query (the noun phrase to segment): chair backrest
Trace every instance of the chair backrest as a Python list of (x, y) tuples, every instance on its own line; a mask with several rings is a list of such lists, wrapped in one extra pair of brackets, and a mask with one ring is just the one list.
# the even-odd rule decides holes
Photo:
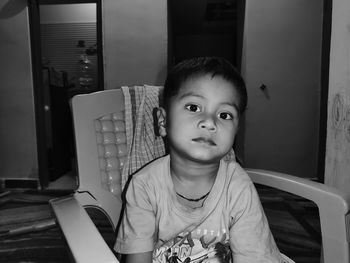
[(75, 136), (78, 171), (78, 188), (75, 195), (80, 204), (85, 207), (93, 206), (101, 209), (109, 219), (114, 228), (116, 227), (122, 205), (121, 198), (121, 175), (125, 159), (127, 154), (125, 125), (124, 116), (124, 97), (121, 89), (115, 89), (74, 96), (72, 100), (72, 107)]
[(349, 212), (350, 202), (350, 195), (329, 186), (303, 178), (275, 172), (263, 170), (247, 169), (247, 171), (254, 183), (269, 186), (304, 198), (313, 201), (318, 207), (321, 227), (322, 239), (322, 248), (323, 262), (330, 263), (345, 263), (350, 262), (349, 248), (350, 242), (350, 216)]

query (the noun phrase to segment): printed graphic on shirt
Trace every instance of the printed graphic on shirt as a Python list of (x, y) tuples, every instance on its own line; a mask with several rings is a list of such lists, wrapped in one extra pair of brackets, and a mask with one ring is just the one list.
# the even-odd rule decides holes
[(188, 233), (181, 233), (173, 239), (166, 242), (160, 247), (153, 252), (153, 263), (181, 263), (179, 262), (188, 263), (232, 263), (232, 257), (230, 248), (228, 235), (225, 229), (216, 233), (213, 230), (209, 231), (206, 229), (202, 230), (198, 229)]

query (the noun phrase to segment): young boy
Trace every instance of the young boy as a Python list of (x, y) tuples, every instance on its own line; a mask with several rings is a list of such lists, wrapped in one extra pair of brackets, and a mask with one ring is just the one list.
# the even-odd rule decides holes
[(169, 154), (149, 164), (134, 175), (126, 191), (126, 207), (114, 250), (123, 255), (122, 262), (142, 263), (149, 262), (231, 262), (239, 263), (276, 262), (290, 262), (287, 258), (279, 252), (270, 230), (254, 185), (244, 170), (229, 156), (239, 124), (239, 120), (246, 107), (247, 95), (245, 84), (242, 78), (229, 62), (221, 58), (211, 57), (189, 59), (175, 66), (169, 74), (165, 83), (163, 97), (164, 108), (160, 108), (157, 113), (159, 130), (159, 134), (167, 140)]

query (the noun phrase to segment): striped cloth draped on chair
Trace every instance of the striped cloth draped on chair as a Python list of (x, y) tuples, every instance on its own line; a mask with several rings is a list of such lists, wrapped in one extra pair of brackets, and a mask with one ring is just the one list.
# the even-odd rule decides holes
[(142, 86), (122, 87), (125, 101), (125, 119), (127, 143), (128, 153), (128, 157), (125, 162), (122, 174), (122, 190), (129, 179), (129, 176), (151, 161), (157, 158), (165, 155), (165, 146), (162, 137), (156, 136), (155, 132), (154, 117), (154, 109), (159, 107), (159, 95), (162, 88), (161, 86), (152, 86), (144, 85)]

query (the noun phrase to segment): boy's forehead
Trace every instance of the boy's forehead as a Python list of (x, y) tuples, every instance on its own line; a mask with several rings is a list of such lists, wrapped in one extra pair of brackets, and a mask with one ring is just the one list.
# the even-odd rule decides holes
[(213, 76), (209, 74), (205, 74), (207, 75), (197, 75), (189, 78), (185, 80), (181, 83), (177, 93), (176, 95), (181, 97), (185, 95), (185, 94), (192, 95), (199, 94), (205, 89), (216, 90), (221, 86), (211, 83), (210, 85), (211, 80), (216, 79), (226, 82), (233, 92), (233, 97), (237, 97), (237, 89), (233, 83), (227, 80), (221, 76)]
[[(178, 100), (176, 101), (192, 97), (196, 97), (200, 99), (205, 99), (205, 100), (209, 99), (217, 103), (222, 104), (232, 105), (234, 107), (238, 109), (240, 102), (240, 97), (238, 93), (237, 89), (234, 84), (219, 76), (214, 78), (219, 78), (219, 83), (205, 83), (209, 78), (205, 79), (195, 78), (188, 80), (181, 85), (177, 94), (171, 99)], [(209, 76), (211, 79), (213, 78)]]

